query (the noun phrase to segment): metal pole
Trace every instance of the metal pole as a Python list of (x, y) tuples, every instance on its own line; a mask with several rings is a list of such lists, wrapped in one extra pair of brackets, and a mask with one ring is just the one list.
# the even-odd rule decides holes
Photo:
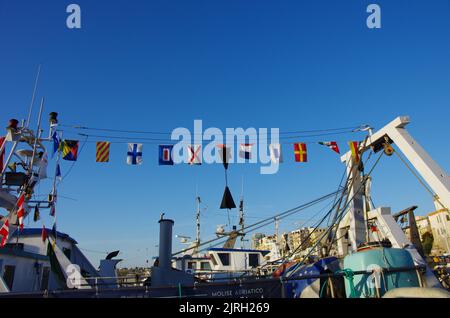
[[(57, 157), (55, 171), (53, 182), (52, 189), (53, 200), (56, 190), (56, 174), (60, 161), (60, 152), (58, 148), (57, 153)], [(63, 135), (62, 131), (60, 136), (61, 136), (60, 140), (62, 140), (62, 135)], [(62, 179), (62, 174), (61, 177)]]
[[(2, 177), (3, 175), (6, 170), (13, 155), (18, 144), (18, 141), (15, 141), (13, 144), (12, 148), (6, 160), (2, 171), (1, 172)], [(6, 141), (5, 142), (6, 144)]]

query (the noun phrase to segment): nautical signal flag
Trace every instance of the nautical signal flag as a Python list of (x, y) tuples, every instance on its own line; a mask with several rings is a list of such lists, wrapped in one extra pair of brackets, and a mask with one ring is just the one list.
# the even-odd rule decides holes
[(102, 141), (96, 143), (96, 162), (109, 162), (110, 144), (110, 142)]
[(127, 160), (127, 164), (132, 165), (141, 165), (143, 161), (142, 156), (142, 149), (143, 145), (142, 144), (134, 143), (129, 143), (128, 145)]
[(339, 154), (340, 154), (340, 151), (336, 141), (329, 141), (327, 142), (319, 142), (320, 145), (323, 145), (334, 151)]
[(3, 170), (4, 166), (4, 160), (6, 144), (6, 138), (4, 137), (0, 137), (0, 170), (0, 174)]
[(54, 222), (51, 232), (52, 236), (53, 234), (54, 242), (53, 240), (51, 247), (52, 245), (52, 250), (54, 251), (56, 245), (57, 235), (57, 231), (56, 222)]
[(201, 145), (188, 145), (188, 163), (191, 165), (201, 165), (202, 163), (202, 158)]
[(159, 145), (159, 165), (174, 165), (174, 163), (172, 155), (173, 145)]
[(282, 161), (281, 145), (279, 144), (270, 144), (269, 146), (270, 158), (273, 164), (274, 163), (281, 163)]
[(54, 155), (58, 150), (60, 146), (60, 139), (58, 134), (55, 130), (52, 136), (53, 146), (52, 159)]
[(59, 162), (56, 166), (56, 168), (55, 177), (59, 179), (59, 181), (62, 181), (62, 176), (60, 167)]
[(62, 157), (64, 160), (71, 161), (76, 161), (78, 152), (79, 141), (75, 140), (63, 140), (61, 143), (60, 148), (62, 153)]
[(228, 169), (228, 165), (231, 159), (232, 154), (231, 153), (231, 147), (227, 147), (226, 145), (222, 144), (218, 144), (217, 147), (219, 148), (218, 153), (219, 158), (219, 162), (222, 162), (225, 169), (226, 170)]
[(49, 215), (53, 217), (55, 217), (56, 211), (56, 207), (57, 195), (56, 190), (54, 193), (50, 194), (49, 195), (50, 208), (50, 212)]
[(240, 147), (239, 153), (239, 157), (245, 159), (251, 159), (252, 153), (252, 148), (253, 144), (241, 144)]
[(22, 231), (24, 226), (23, 222), (25, 211), (24, 206), (24, 202), (25, 196), (23, 192), (19, 197), (17, 203), (17, 215), (19, 223), (20, 229)]
[(352, 157), (355, 163), (359, 163), (360, 159), (359, 150), (359, 143), (356, 141), (351, 141), (350, 140), (349, 145), (351, 151)]
[(295, 143), (294, 146), (295, 161), (298, 162), (307, 162), (307, 150), (306, 143)]
[(40, 220), (40, 211), (38, 205), (36, 205), (35, 208), (34, 212), (33, 221), (36, 222), (39, 220)]
[(2, 226), (0, 230), (0, 235), (2, 235), (1, 245), (2, 249), (4, 247), (9, 236), (9, 222), (7, 218), (6, 220)]

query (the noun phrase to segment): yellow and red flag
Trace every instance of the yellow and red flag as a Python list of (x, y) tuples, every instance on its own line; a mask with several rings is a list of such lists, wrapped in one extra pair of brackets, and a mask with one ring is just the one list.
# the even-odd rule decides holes
[(109, 162), (110, 142), (106, 142), (102, 141), (103, 142), (97, 142), (96, 145), (96, 162)]
[(356, 141), (350, 141), (349, 144), (352, 156), (352, 159), (353, 157), (355, 163), (359, 163), (360, 159), (359, 150), (359, 143)]
[(307, 152), (306, 143), (295, 143), (294, 146), (295, 161), (298, 162), (307, 162)]

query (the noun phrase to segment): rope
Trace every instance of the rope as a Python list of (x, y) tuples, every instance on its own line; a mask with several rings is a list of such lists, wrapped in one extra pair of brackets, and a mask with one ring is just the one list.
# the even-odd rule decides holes
[(343, 274), (345, 279), (348, 281), (350, 289), (350, 297), (348, 298), (357, 298), (356, 291), (354, 284), (354, 273), (351, 269), (347, 268), (346, 269), (340, 270), (335, 273), (339, 274)]
[(430, 193), (433, 198), (443, 207), (445, 207), (434, 192), (431, 190), (419, 176), (406, 161), (394, 148), (394, 152), (401, 161), (413, 175), (425, 189), (428, 193)]
[[(69, 174), (73, 168), (75, 164), (78, 161), (73, 161), (72, 164), (69, 169), (62, 178), (60, 182), (64, 181), (64, 180)], [(78, 155), (80, 155), (88, 139), (88, 136), (86, 136), (86, 138), (81, 147), (78, 153)]]
[[(60, 125), (58, 126), (80, 130), (84, 130), (101, 131), (107, 132), (130, 133), (139, 134), (160, 135), (170, 135), (171, 132), (152, 131), (136, 130), (129, 130), (113, 129), (105, 128), (89, 127), (78, 125)], [(309, 130), (294, 131), (280, 132), (280, 134), (302, 134), (322, 132), (330, 132), (344, 130), (351, 130), (351, 132), (355, 132), (355, 130), (362, 127), (362, 125), (351, 126), (338, 128), (321, 129)]]
[(328, 278), (322, 286), (320, 290), (319, 297), (319, 298), (323, 298), (323, 293), (325, 289), (325, 288), (328, 284)]
[[(90, 137), (93, 139), (88, 141), (89, 143), (93, 143), (107, 139), (113, 139), (114, 140), (109, 142), (115, 144), (120, 144), (134, 142), (139, 142), (145, 144), (173, 144), (177, 142), (177, 140), (173, 140), (169, 138), (157, 138), (147, 137), (125, 136), (99, 135), (93, 134), (79, 133), (65, 132), (71, 134), (76, 134), (77, 136)], [(280, 142), (279, 143), (283, 145), (289, 145), (294, 143), (294, 141), (288, 141), (291, 139), (301, 139), (318, 137), (327, 136), (332, 136), (344, 134), (351, 134), (356, 132), (352, 130), (338, 132), (315, 134), (306, 135), (286, 136), (280, 136), (279, 138)], [(317, 140), (310, 140), (306, 141), (304, 140), (301, 142), (308, 144), (317, 144), (324, 139), (319, 139)], [(224, 133), (223, 137), (225, 138), (228, 136)], [(61, 129), (57, 131), (66, 131)]]

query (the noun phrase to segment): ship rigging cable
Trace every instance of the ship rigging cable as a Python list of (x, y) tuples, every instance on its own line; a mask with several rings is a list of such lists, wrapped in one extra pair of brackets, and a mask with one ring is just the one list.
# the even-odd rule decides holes
[[(347, 190), (353, 183), (353, 179), (349, 179), (349, 176), (347, 176), (345, 183), (344, 191), (342, 191), (341, 196), (339, 200), (334, 202), (333, 206), (314, 228), (313, 230), (307, 237), (294, 251), (290, 252), (287, 256), (283, 257), (271, 262), (272, 264), (281, 260), (283, 260), (283, 264), (298, 251), (308, 240), (312, 235), (331, 213), (337, 207), (336, 213), (336, 217), (334, 219), (334, 223), (329, 226), (328, 228), (317, 241), (317, 242), (311, 249), (307, 255), (298, 263), (297, 263), (292, 271), (289, 272), (293, 273), (299, 266), (301, 266), (304, 262), (315, 249), (320, 242), (327, 236), (329, 236), (333, 228), (337, 227), (345, 215), (347, 211), (349, 205), (356, 194), (361, 190), (364, 185), (364, 183), (361, 184), (359, 188), (351, 198), (347, 197), (344, 205), (341, 209), (340, 206), (343, 199), (348, 191)], [(368, 174), (369, 175), (371, 174), (379, 162), (384, 152), (382, 152), (374, 164), (371, 168)], [(333, 235), (332, 240), (336, 237)], [(366, 161), (366, 163), (370, 158), (370, 156)]]
[[(285, 217), (301, 211), (312, 206), (332, 197), (337, 193), (343, 190), (338, 190), (318, 198), (309, 202), (283, 212), (265, 219), (244, 227), (243, 229), (245, 232), (249, 232), (249, 230), (259, 225), (265, 224), (264, 226), (274, 222), (275, 219), (281, 219)], [(173, 256), (177, 255), (201, 246), (209, 244), (218, 240), (223, 239), (223, 237), (219, 237), (204, 242), (197, 246), (187, 248), (173, 254), (171, 255)]]
[[(157, 132), (153, 131), (131, 130), (127, 130), (113, 129), (105, 128), (87, 127), (79, 125), (58, 125), (62, 127), (84, 130), (101, 131), (109, 132), (130, 133), (140, 134), (159, 135), (170, 135), (172, 132)], [(353, 126), (344, 127), (338, 128), (319, 129), (309, 130), (304, 130), (294, 131), (280, 132), (280, 134), (302, 134), (322, 132), (328, 132), (346, 130), (351, 130), (356, 131), (364, 128), (368, 125), (355, 125)]]
[[(88, 141), (93, 143), (98, 141), (102, 141), (106, 139), (114, 139), (117, 141), (110, 141), (110, 143), (118, 143), (139, 142), (145, 144), (155, 144), (168, 143), (168, 144), (177, 142), (177, 140), (166, 138), (137, 137), (133, 136), (118, 136), (100, 135), (81, 133), (74, 133), (68, 132), (64, 130), (58, 130), (63, 131), (69, 134), (76, 134), (77, 136), (90, 137), (96, 139)], [(287, 140), (294, 139), (312, 138), (317, 137), (332, 136), (357, 133), (353, 130), (349, 130), (347, 131), (325, 133), (310, 135), (282, 136), (279, 137), (279, 140), (285, 142), (280, 142), (280, 144), (292, 144)], [(315, 141), (304, 141), (304, 143), (309, 144), (315, 144), (321, 140)]]
[[(328, 235), (331, 230), (339, 224), (347, 212), (347, 210), (349, 206), (353, 199), (360, 190), (365, 186), (364, 181), (354, 193), (352, 197), (350, 199), (347, 197), (343, 208), (342, 208), (337, 221), (334, 225), (330, 226), (317, 241), (308, 253), (303, 258), (300, 262), (296, 264), (292, 271), (289, 272), (292, 273), (300, 266), (303, 265), (305, 260), (308, 258), (318, 245), (325, 236)], [(384, 153), (385, 152), (381, 152), (379, 156), (367, 175), (371, 175), (373, 171), (380, 161)]]
[[(172, 132), (170, 132), (135, 130), (127, 130), (107, 128), (88, 127), (80, 125), (63, 125), (61, 124), (58, 126), (68, 128), (66, 129), (58, 129), (59, 131), (63, 131), (70, 134), (79, 136), (90, 137), (92, 140), (86, 142), (96, 142), (105, 139), (113, 139), (112, 143), (140, 142), (146, 144), (173, 143), (177, 141), (170, 138)], [(303, 130), (279, 132), (280, 138), (279, 136), (280, 141), (284, 140), (285, 142), (279, 142), (282, 144), (288, 144), (288, 140), (292, 139), (309, 138), (349, 134), (360, 132), (364, 130), (369, 125), (357, 125), (351, 126), (337, 128)], [(120, 133), (125, 135), (104, 135), (92, 133), (96, 131)], [(225, 138), (229, 136), (235, 137), (235, 134), (225, 134), (227, 133), (221, 135)], [(149, 137), (136, 136), (136, 134), (140, 134), (149, 135)], [(194, 133), (191, 136), (203, 135), (203, 133)], [(304, 143), (316, 143), (319, 141), (307, 141)], [(79, 131), (87, 131), (86, 133)]]

